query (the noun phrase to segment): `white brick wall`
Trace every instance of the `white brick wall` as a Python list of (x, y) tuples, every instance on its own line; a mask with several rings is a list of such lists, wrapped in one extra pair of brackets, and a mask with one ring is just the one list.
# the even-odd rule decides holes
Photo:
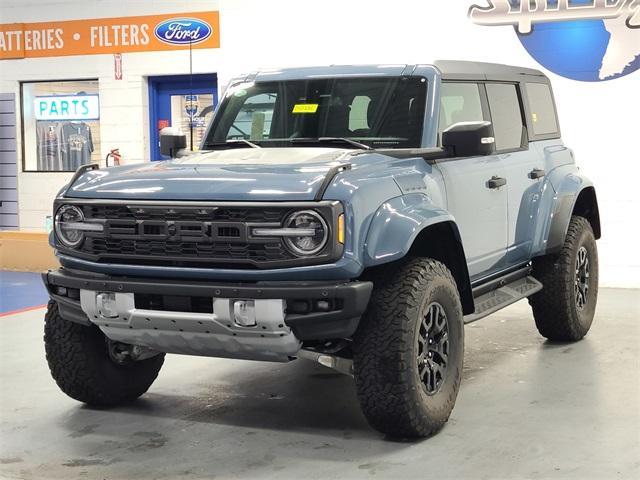
[[(320, 0), (316, 2), (295, 0), (145, 1), (3, 0), (0, 4), (1, 23), (73, 19), (219, 9), (221, 13), (221, 50), (194, 51), (195, 72), (217, 72), (221, 87), (236, 73), (261, 68), (317, 64), (400, 63), (424, 63), (439, 58), (461, 59), (505, 63), (540, 68), (523, 48), (510, 27), (490, 28), (472, 25), (465, 15), (473, 0), (436, 1), (414, 0), (396, 2), (369, 0)], [(567, 80), (550, 74), (556, 92), (564, 140), (575, 150), (580, 166), (597, 184), (602, 217), (603, 239), (599, 242), (602, 285), (640, 288), (639, 210), (640, 146), (640, 111), (637, 106), (640, 76), (638, 72), (625, 78), (603, 83), (588, 84)], [(113, 59), (111, 55), (80, 58), (61, 58), (1, 62), (0, 91), (17, 91), (17, 80), (86, 77), (99, 77), (102, 99), (102, 139), (103, 157), (111, 146), (119, 146), (127, 159), (148, 159), (148, 111), (145, 75), (182, 74), (189, 72), (186, 52), (125, 54), (123, 59), (124, 81), (113, 81)], [(20, 174), (21, 223), (24, 228), (39, 229), (51, 202), (52, 195), (67, 177), (57, 174)]]
[[(0, 65), (0, 92), (14, 92), (19, 99), (19, 82), (32, 80), (99, 79), (101, 117), (100, 122), (100, 158), (105, 158), (110, 149), (118, 147), (124, 159), (123, 163), (146, 161), (149, 157), (149, 107), (147, 81), (146, 77), (160, 75), (187, 74), (189, 70), (189, 54), (187, 50), (172, 52), (152, 52), (123, 54), (123, 80), (115, 80), (113, 55), (95, 55), (83, 57), (59, 57), (15, 60), (4, 60)], [(27, 22), (122, 16), (126, 16), (218, 10), (217, 1), (123, 1), (105, 0), (86, 2), (76, 1), (3, 0), (0, 4), (0, 23)], [(51, 214), (51, 207), (54, 196), (70, 178), (73, 173), (21, 173), (19, 166), (18, 185), (21, 230), (43, 230), (45, 223), (45, 217)], [(193, 50), (193, 73), (215, 73), (220, 64), (218, 50)], [(22, 160), (21, 139), (19, 137), (18, 156), (21, 164)]]

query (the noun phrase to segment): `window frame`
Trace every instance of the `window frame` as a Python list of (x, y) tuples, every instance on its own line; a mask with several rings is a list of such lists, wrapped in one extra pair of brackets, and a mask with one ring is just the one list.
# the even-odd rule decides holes
[[(96, 82), (98, 85), (98, 92), (96, 95), (100, 96), (100, 83), (99, 78), (93, 77), (87, 78), (48, 79), (42, 80), (25, 80), (19, 82), (20, 118), (20, 142), (21, 146), (20, 150), (21, 156), (21, 173), (36, 173), (41, 174), (58, 173), (74, 173), (74, 170), (26, 170), (25, 137), (25, 127), (24, 104), (24, 85), (28, 84), (49, 83), (80, 82)], [(100, 122), (100, 118), (96, 121)]]
[(489, 96), (486, 88), (488, 84), (492, 84), (511, 85), (515, 87), (523, 129), (524, 129), (521, 135), (521, 142), (519, 147), (502, 149), (496, 149), (494, 154), (504, 154), (524, 151), (528, 151), (530, 139), (529, 126), (527, 122), (527, 115), (524, 108), (524, 98), (521, 91), (522, 82), (497, 81), (487, 80), (482, 82), (482, 88), (484, 91), (489, 111), (489, 120), (492, 124), (492, 127), (494, 131), (494, 138), (498, 137), (497, 136), (490, 107)]
[[(401, 75), (396, 78), (400, 79), (419, 79), (420, 83), (424, 83), (424, 101), (421, 103), (423, 112), (419, 119), (420, 124), (417, 130), (418, 134), (418, 146), (414, 147), (399, 147), (395, 146), (383, 147), (372, 147), (376, 149), (398, 150), (417, 149), (424, 148), (424, 144), (426, 135), (426, 128), (429, 118), (429, 106), (432, 100), (430, 96), (432, 93), (432, 81), (428, 77), (422, 74), (414, 75)], [(227, 106), (227, 97), (231, 94), (233, 89), (238, 88), (245, 84), (258, 85), (272, 83), (278, 83), (286, 81), (307, 81), (317, 79), (313, 77), (301, 77), (299, 78), (289, 78), (281, 80), (275, 79), (276, 80), (247, 81), (247, 79), (229, 84), (224, 94), (220, 99), (215, 112), (204, 135), (202, 146), (206, 146), (206, 140), (211, 135), (212, 131), (217, 130), (222, 123), (221, 119)], [(395, 78), (395, 75), (376, 75), (358, 74), (356, 75), (333, 75), (325, 78), (338, 80), (351, 79), (361, 80), (378, 79), (387, 79)], [(286, 114), (285, 95), (282, 94), (281, 86), (278, 87), (278, 96), (274, 109), (274, 117), (276, 111), (281, 112), (278, 116), (283, 128), (286, 128)], [(276, 122), (272, 122), (271, 129), (273, 129)]]
[[(529, 151), (529, 142), (533, 141), (530, 126), (528, 120), (529, 113), (527, 109), (528, 105), (524, 100), (526, 92), (522, 90), (524, 82), (477, 79), (463, 80), (453, 79), (442, 80), (441, 84), (451, 83), (462, 84), (474, 84), (478, 85), (484, 120), (491, 122), (493, 128), (493, 119), (491, 114), (486, 84), (506, 84), (515, 86), (518, 98), (523, 126), (526, 130), (526, 134), (523, 133), (520, 147), (510, 149), (496, 150), (493, 154), (495, 155), (525, 151)], [(441, 139), (440, 120), (440, 115), (438, 115), (438, 141), (437, 146), (442, 147)], [(537, 82), (541, 84), (546, 82)]]
[[(535, 141), (561, 139), (561, 130), (558, 113), (557, 105), (555, 99), (554, 89), (552, 88), (551, 84), (547, 79), (546, 81), (541, 79), (538, 81), (532, 79), (528, 79), (519, 83), (522, 94), (523, 100), (526, 99), (523, 103), (527, 123), (529, 142)], [(533, 125), (530, 124), (531, 114), (532, 113), (529, 106), (529, 99), (527, 87), (527, 84), (542, 84), (548, 87), (550, 94), (555, 117), (557, 130), (556, 132), (545, 134), (534, 134)]]
[[(440, 88), (444, 84), (475, 84), (478, 88), (482, 113), (484, 121), (491, 121), (487, 94), (484, 85), (484, 81), (480, 80), (442, 80)], [(438, 126), (437, 130), (438, 134), (438, 141), (437, 146), (442, 147), (442, 131), (440, 128), (440, 123), (441, 117), (440, 113), (442, 93), (442, 88), (439, 89), (438, 108)]]

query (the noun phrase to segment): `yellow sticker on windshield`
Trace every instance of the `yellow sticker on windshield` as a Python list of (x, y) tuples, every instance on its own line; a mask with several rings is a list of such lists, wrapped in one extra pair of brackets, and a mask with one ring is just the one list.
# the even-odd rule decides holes
[(319, 105), (317, 104), (295, 104), (293, 108), (292, 113), (297, 114), (311, 114), (316, 113)]

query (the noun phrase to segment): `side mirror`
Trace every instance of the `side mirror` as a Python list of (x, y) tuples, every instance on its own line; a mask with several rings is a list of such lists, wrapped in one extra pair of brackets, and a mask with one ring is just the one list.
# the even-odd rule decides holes
[(446, 148), (451, 149), (456, 157), (464, 157), (489, 155), (495, 153), (495, 141), (492, 123), (487, 121), (479, 121), (475, 122), (459, 122), (447, 128), (442, 134), (442, 145)]
[(165, 127), (160, 132), (160, 153), (165, 156), (168, 156), (172, 158), (177, 158), (179, 150), (185, 149), (187, 145), (186, 139), (186, 135), (182, 134), (178, 129), (170, 127)]

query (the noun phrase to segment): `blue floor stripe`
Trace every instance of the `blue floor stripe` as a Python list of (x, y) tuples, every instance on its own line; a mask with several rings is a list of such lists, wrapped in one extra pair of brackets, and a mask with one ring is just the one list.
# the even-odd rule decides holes
[(8, 312), (25, 308), (37, 306), (47, 303), (48, 296), (39, 273), (12, 272), (10, 271), (0, 271), (0, 313)]

